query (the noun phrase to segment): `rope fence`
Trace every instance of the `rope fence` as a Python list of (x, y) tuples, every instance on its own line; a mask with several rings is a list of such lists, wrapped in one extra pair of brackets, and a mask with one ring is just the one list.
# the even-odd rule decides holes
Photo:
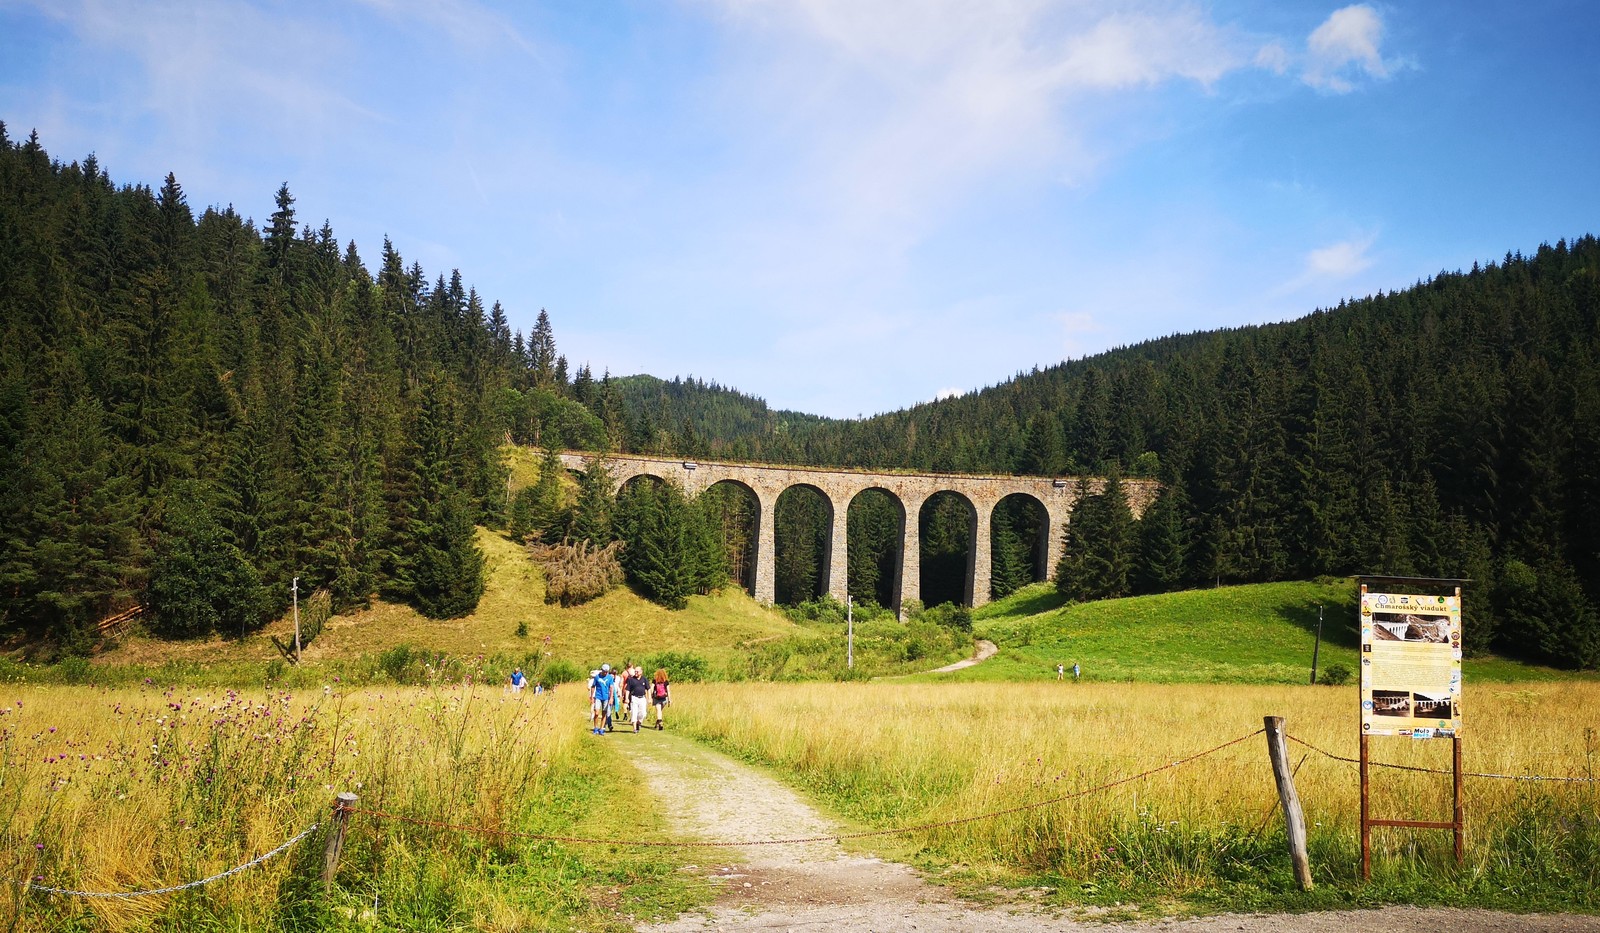
[[(1244, 742), (1269, 730), (1262, 728), (1176, 760), (1129, 775), (1045, 799), (980, 814), (890, 828), (775, 839), (652, 841), (536, 833), (418, 818), (376, 808), (355, 806), (355, 794), (341, 794), (334, 808), (335, 834), (330, 837), (324, 881), (331, 881), (332, 869), (336, 866), (348, 816), (355, 814), (433, 829), (562, 844), (620, 846), (643, 848), (745, 848), (843, 841), (929, 831), (1003, 817), (1047, 807), (1096, 794), (1192, 763)], [(84, 891), (47, 886), (33, 881), (16, 882), (19, 886), (42, 894), (87, 898), (132, 898), (170, 894), (215, 883), (259, 865), (291, 848), (320, 829), (317, 822), (273, 849), (242, 864), (206, 878), (167, 887), (133, 891)], [(1587, 777), (1501, 774), (1485, 772), (1463, 772), (1463, 776), (1490, 779), (1595, 784), (1599, 779)], [(1333, 753), (1293, 735), (1281, 732), (1281, 736), (1325, 758), (1358, 765), (1360, 760)], [(1452, 774), (1448, 770), (1370, 761), (1371, 766), (1434, 774)]]
[[(1588, 784), (1600, 783), (1600, 779), (1588, 777), (1533, 775), (1523, 775), (1462, 771), (1462, 777), (1537, 782), (1583, 783)], [(1327, 758), (1351, 764), (1360, 764), (1359, 759), (1335, 754), (1291, 734), (1286, 736), (1291, 741)], [(1447, 775), (1453, 774), (1450, 770), (1375, 761), (1369, 761), (1369, 766), (1414, 772)]]
[(29, 881), (17, 883), (33, 891), (48, 894), (86, 898), (132, 898), (168, 894), (203, 886), (222, 880), (254, 867), (285, 851), (316, 831), (320, 824), (315, 824), (271, 850), (243, 864), (211, 876), (186, 883), (162, 888), (133, 891), (111, 892), (92, 892), (50, 887)]
[(1057, 804), (1103, 791), (1173, 769), (1216, 753), (1261, 734), (1265, 730), (1260, 729), (1205, 750), (1154, 768), (1097, 785), (1038, 801), (980, 814), (894, 828), (777, 839), (702, 841), (645, 841), (541, 834), (415, 818), (371, 808), (351, 808), (348, 812), (431, 828), (523, 839), (571, 844), (663, 848), (735, 848), (840, 841), (926, 831), (1001, 817)]

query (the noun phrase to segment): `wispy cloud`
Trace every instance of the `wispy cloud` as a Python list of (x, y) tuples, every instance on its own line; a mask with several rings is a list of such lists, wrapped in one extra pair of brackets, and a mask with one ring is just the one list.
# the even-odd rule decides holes
[(1373, 261), (1368, 252), (1376, 238), (1374, 234), (1362, 238), (1340, 242), (1312, 250), (1307, 254), (1305, 275), (1311, 278), (1327, 280), (1338, 280), (1348, 278), (1369, 268)]
[(757, 109), (756, 119), (773, 120), (787, 142), (798, 143), (797, 165), (810, 202), (829, 212), (820, 220), (883, 242), (915, 243), (921, 228), (983, 186), (1015, 172), (1072, 183), (1093, 173), (1102, 152), (1077, 105), (1105, 95), (1186, 80), (1204, 89), (1249, 60), (1242, 38), (1189, 3), (1158, 4), (1130, 14), (1108, 4), (1084, 3), (1066, 7), (1037, 0), (944, 0), (922, 3), (865, 3), (858, 0), (715, 0), (749, 57), (750, 79), (739, 82)]
[(1302, 78), (1310, 86), (1341, 95), (1354, 90), (1357, 75), (1378, 79), (1388, 78), (1395, 64), (1385, 60), (1380, 50), (1383, 33), (1383, 22), (1377, 10), (1367, 4), (1356, 4), (1336, 10), (1309, 35), (1306, 45), (1307, 56)]
[(1378, 237), (1375, 232), (1308, 250), (1304, 255), (1300, 273), (1271, 292), (1269, 298), (1282, 298), (1300, 293), (1309, 288), (1334, 284), (1352, 279), (1373, 266), (1375, 261), (1370, 252)]
[(510, 19), (471, 0), (357, 0), (362, 4), (402, 23), (411, 23), (447, 36), (458, 45), (470, 49), (486, 50), (505, 45), (542, 58), (540, 46), (525, 36)]

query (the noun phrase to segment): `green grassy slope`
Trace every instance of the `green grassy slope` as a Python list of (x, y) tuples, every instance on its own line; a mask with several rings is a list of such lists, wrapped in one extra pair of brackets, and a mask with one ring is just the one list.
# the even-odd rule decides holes
[[(1320, 605), (1325, 619), (1319, 671), (1339, 663), (1354, 671), (1357, 664), (1354, 587), (1344, 579), (1233, 586), (1064, 606), (1051, 584), (1036, 584), (976, 612), (974, 634), (992, 640), (1002, 649), (997, 657), (976, 667), (937, 678), (972, 681), (1053, 680), (1055, 665), (1080, 663), (1085, 680), (1223, 683), (1304, 683), (1308, 682)], [(1568, 675), (1497, 658), (1468, 659), (1465, 676), (1477, 680), (1506, 681), (1553, 679)]]

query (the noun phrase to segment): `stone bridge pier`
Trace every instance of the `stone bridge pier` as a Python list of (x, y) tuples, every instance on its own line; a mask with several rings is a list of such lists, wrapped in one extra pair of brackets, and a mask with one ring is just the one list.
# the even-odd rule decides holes
[[(963, 590), (966, 604), (975, 608), (989, 602), (991, 583), (991, 526), (994, 509), (1009, 495), (1026, 495), (1042, 506), (1045, 578), (1052, 578), (1063, 547), (1065, 530), (1079, 491), (1080, 477), (1034, 477), (972, 474), (879, 472), (617, 455), (603, 459), (617, 488), (641, 475), (676, 484), (692, 497), (720, 482), (734, 482), (749, 491), (756, 502), (757, 520), (753, 554), (754, 574), (753, 597), (768, 605), (775, 601), (776, 506), (780, 494), (795, 486), (807, 486), (819, 493), (830, 510), (830, 530), (821, 563), (823, 570), (822, 591), (844, 602), (848, 592), (847, 518), (850, 503), (861, 493), (873, 488), (887, 493), (901, 508), (900, 546), (895, 577), (893, 608), (900, 613), (906, 600), (918, 598), (921, 591), (919, 526), (921, 509), (932, 496), (945, 491), (956, 494), (968, 504), (970, 542)], [(1160, 489), (1154, 480), (1126, 479), (1124, 484), (1134, 515), (1140, 515)], [(582, 471), (594, 455), (568, 451), (560, 457), (569, 470)], [(1104, 479), (1088, 478), (1087, 490), (1096, 495), (1104, 488)]]

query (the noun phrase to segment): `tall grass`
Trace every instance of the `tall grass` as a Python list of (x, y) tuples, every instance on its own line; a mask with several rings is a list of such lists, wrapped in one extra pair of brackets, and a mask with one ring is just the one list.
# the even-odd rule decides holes
[[(1469, 779), (1466, 788), (1470, 833), (1466, 867), (1453, 866), (1448, 831), (1376, 830), (1377, 884), (1358, 886), (1358, 785), (1356, 768), (1292, 746), (1320, 890), (1312, 895), (1293, 894), (1264, 739), (1258, 736), (1201, 760), (1079, 799), (912, 835), (908, 841), (922, 862), (972, 880), (1051, 878), (1068, 901), (1175, 897), (1244, 908), (1264, 901), (1305, 905), (1387, 899), (1599, 908), (1600, 835), (1594, 786)], [(879, 828), (991, 813), (1071, 793), (1162, 765), (1259, 729), (1264, 715), (1285, 715), (1291, 733), (1334, 753), (1353, 757), (1357, 750), (1354, 690), (1321, 687), (1050, 685), (733, 685), (701, 687), (677, 704), (678, 721), (695, 734), (742, 756), (775, 765), (856, 821)], [(1516, 689), (1491, 687), (1469, 693), (1466, 767), (1478, 771), (1594, 776), (1599, 686), (1584, 683)], [(1373, 781), (1374, 815), (1448, 820), (1449, 778), (1383, 769)], [(1374, 738), (1379, 761), (1448, 768), (1448, 742)]]
[[(312, 692), (195, 690), (146, 685), (138, 689), (6, 688), (0, 723), (0, 878), (94, 892), (154, 888), (204, 877), (245, 862), (327, 817), (335, 791), (354, 791), (365, 807), (494, 829), (567, 830), (588, 813), (614, 766), (580, 745), (581, 690), (512, 697), (501, 688), (466, 684), (346, 692), (332, 683)], [(243, 929), (418, 928), (446, 926), (537, 927), (592, 914), (582, 886), (608, 880), (579, 854), (545, 844), (427, 829), (356, 815), (334, 897), (321, 894), (322, 834), (259, 867), (216, 884), (175, 895), (129, 900), (89, 900), (30, 893), (13, 884), (1, 895), (0, 924), (22, 930), (226, 927)]]

